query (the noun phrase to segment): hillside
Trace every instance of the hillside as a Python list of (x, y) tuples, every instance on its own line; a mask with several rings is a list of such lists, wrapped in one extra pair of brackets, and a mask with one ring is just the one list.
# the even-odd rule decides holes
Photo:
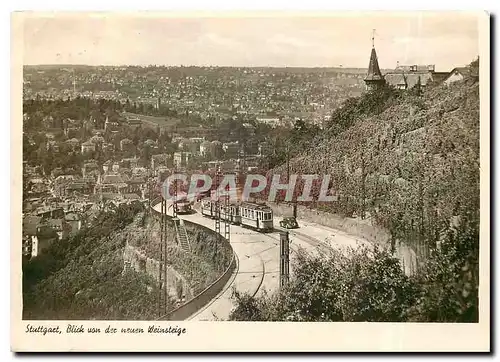
[(23, 265), (23, 319), (78, 319), (119, 320), (152, 319), (156, 317), (157, 310), (156, 306), (157, 294), (155, 281), (146, 275), (131, 271), (123, 272), (123, 249), (125, 245), (128, 228), (136, 214), (142, 210), (140, 206), (121, 206), (116, 213), (101, 213), (96, 223), (90, 227), (83, 229), (73, 237), (54, 242), (47, 251)]
[[(474, 82), (463, 82), (449, 87), (441, 86), (429, 89), (420, 95), (413, 93), (400, 94), (396, 91), (382, 103), (381, 112), (374, 115), (343, 111), (333, 115), (329, 129), (312, 142), (314, 146), (304, 151), (301, 156), (290, 160), (291, 171), (301, 174), (331, 174), (331, 188), (339, 195), (339, 202), (314, 206), (350, 217), (372, 218), (374, 222), (389, 229), (395, 238), (413, 242), (417, 239), (426, 241), (429, 246), (435, 246), (441, 235), (457, 217), (472, 214), (478, 217), (479, 207), (479, 84)], [(274, 173), (285, 173), (285, 166), (274, 169)], [(339, 128), (341, 122), (347, 123)]]
[[(273, 295), (256, 297), (236, 294), (236, 307), (230, 316), (230, 320), (285, 321), (345, 321), (478, 322), (479, 252), (479, 84), (471, 79), (448, 87), (439, 86), (420, 92), (401, 92), (388, 88), (377, 94), (366, 94), (358, 99), (351, 99), (333, 114), (329, 127), (320, 134), (291, 133), (294, 139), (290, 146), (312, 144), (290, 161), (291, 172), (301, 174), (330, 174), (332, 178), (331, 188), (340, 196), (338, 202), (328, 203), (311, 202), (307, 206), (346, 216), (361, 218), (388, 229), (392, 237), (392, 249), (375, 247), (373, 252), (363, 249), (350, 251), (347, 255), (336, 251), (319, 257), (300, 253), (293, 267), (294, 275), (287, 286)], [(393, 253), (400, 242), (410, 246), (418, 256), (418, 267), (413, 275), (405, 275), (399, 260)], [(275, 174), (286, 174), (286, 165), (271, 170)], [(317, 199), (319, 189), (315, 184), (313, 191)]]

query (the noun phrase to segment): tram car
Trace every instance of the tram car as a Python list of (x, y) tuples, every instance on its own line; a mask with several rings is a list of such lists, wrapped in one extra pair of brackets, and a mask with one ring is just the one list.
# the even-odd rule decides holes
[(239, 203), (233, 203), (226, 205), (221, 201), (218, 205), (213, 199), (208, 198), (201, 201), (201, 211), (202, 215), (212, 218), (217, 217), (217, 207), (219, 207), (220, 216), (221, 220), (227, 221), (233, 224), (251, 228), (256, 230), (265, 232), (273, 230), (273, 214), (271, 208), (264, 204), (247, 202)]
[(216, 203), (209, 198), (208, 198), (201, 200), (201, 214), (208, 217), (213, 218), (216, 216)]
[(265, 232), (273, 230), (273, 213), (270, 207), (265, 204), (254, 203), (248, 202), (243, 202), (239, 207), (239, 212), (241, 219), (241, 225), (246, 227), (250, 227), (257, 230)]
[(184, 201), (180, 201), (176, 202), (177, 212), (177, 214), (190, 214), (193, 212), (191, 202), (190, 202), (186, 200), (182, 200)]
[(238, 204), (232, 203), (233, 204), (226, 205), (222, 205), (220, 215), (221, 215), (221, 219), (237, 225), (241, 223), (241, 217), (239, 214), (239, 208)]

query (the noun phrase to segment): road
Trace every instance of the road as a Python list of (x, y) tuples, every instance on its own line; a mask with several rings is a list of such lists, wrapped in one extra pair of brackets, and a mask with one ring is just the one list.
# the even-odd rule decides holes
[[(265, 234), (231, 224), (230, 231), (230, 242), (238, 261), (236, 271), (221, 293), (202, 309), (190, 317), (190, 320), (227, 320), (231, 311), (234, 307), (233, 294), (233, 288), (242, 293), (248, 293), (252, 295), (259, 295), (265, 291), (272, 292), (278, 289), (279, 283), (279, 254), (280, 248), (279, 244), (280, 236), (278, 231)], [(363, 241), (339, 231), (309, 222), (298, 220), (300, 228), (295, 231), (290, 230), (291, 250), (291, 260), (299, 247), (310, 253), (318, 253), (318, 247), (323, 249), (348, 245), (355, 247)], [(179, 215), (179, 218), (214, 229), (214, 220), (207, 218), (197, 212), (189, 215)], [(280, 218), (275, 218), (275, 226), (279, 225)], [(160, 212), (160, 203), (153, 208)]]

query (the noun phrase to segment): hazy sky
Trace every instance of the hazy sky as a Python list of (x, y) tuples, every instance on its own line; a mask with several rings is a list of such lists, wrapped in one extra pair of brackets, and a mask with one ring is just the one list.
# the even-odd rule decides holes
[(446, 70), (469, 63), (478, 55), (478, 35), (477, 14), (465, 13), (403, 13), (393, 17), (380, 12), (359, 14), (339, 13), (277, 16), (268, 15), (264, 17), (253, 14), (245, 17), (193, 17), (165, 15), (107, 15), (101, 14), (44, 16), (27, 18), (24, 25), (24, 64), (70, 64), (113, 65), (136, 64), (250, 66), (322, 66), (367, 67), (371, 46), (372, 29), (376, 28), (375, 43), (381, 68), (394, 68), (398, 60), (402, 64), (435, 64), (438, 70)]

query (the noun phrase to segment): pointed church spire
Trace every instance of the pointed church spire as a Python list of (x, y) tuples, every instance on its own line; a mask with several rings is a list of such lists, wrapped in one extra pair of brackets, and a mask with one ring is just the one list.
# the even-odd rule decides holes
[(378, 80), (383, 79), (381, 72), (379, 67), (378, 60), (375, 48), (372, 48), (371, 53), (368, 69), (367, 78), (366, 76), (365, 81), (368, 80)]
[(374, 44), (375, 29), (373, 29), (372, 36), (372, 46), (370, 58), (367, 75), (364, 80), (366, 84), (366, 89), (371, 90), (377, 88), (385, 83), (385, 80), (380, 70), (378, 62), (378, 58), (376, 52)]

